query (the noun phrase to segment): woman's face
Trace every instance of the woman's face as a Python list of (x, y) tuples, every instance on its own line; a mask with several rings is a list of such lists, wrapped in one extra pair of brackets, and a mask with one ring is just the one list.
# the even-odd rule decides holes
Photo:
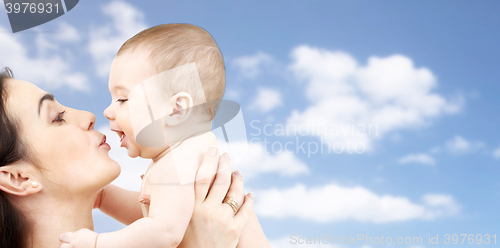
[(120, 174), (120, 167), (115, 161), (109, 158), (108, 153), (110, 149), (109, 145), (104, 142), (105, 136), (94, 129), (95, 116), (91, 113), (66, 107), (60, 104), (49, 94), (29, 82), (9, 78), (6, 83), (8, 96), (6, 105), (8, 113), (19, 121), (21, 125), (19, 132), (23, 140), (28, 146), (28, 150), (39, 164), (41, 173), (36, 179), (42, 185), (44, 189), (56, 196), (66, 197), (70, 194), (78, 194), (83, 196), (94, 194), (101, 188), (113, 181)]

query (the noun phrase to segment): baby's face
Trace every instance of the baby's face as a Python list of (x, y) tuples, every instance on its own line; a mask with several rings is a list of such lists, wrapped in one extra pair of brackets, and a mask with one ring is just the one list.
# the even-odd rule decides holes
[(147, 52), (137, 47), (133, 52), (128, 51), (116, 57), (112, 63), (109, 80), (109, 88), (112, 98), (112, 103), (104, 110), (104, 115), (110, 122), (110, 126), (111, 130), (116, 132), (121, 137), (121, 146), (126, 148), (130, 157), (135, 157), (139, 156), (145, 158), (154, 158), (165, 148), (153, 148), (141, 146), (136, 142), (130, 118), (129, 107), (127, 103), (130, 91), (141, 82), (149, 78), (155, 73), (147, 60)]

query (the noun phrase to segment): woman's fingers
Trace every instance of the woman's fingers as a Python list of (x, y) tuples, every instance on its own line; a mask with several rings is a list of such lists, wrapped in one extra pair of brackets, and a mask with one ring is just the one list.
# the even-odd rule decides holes
[(244, 228), (250, 217), (253, 214), (254, 202), (252, 193), (248, 193), (244, 198), (242, 205), (237, 213), (234, 217), (235, 224), (240, 228), (239, 232), (240, 231)]
[(205, 155), (202, 163), (200, 167), (197, 172), (195, 184), (195, 199), (196, 203), (202, 203), (205, 199), (215, 176), (217, 169), (219, 161), (219, 154), (218, 150), (216, 146), (211, 146), (208, 150)]
[(235, 171), (232, 175), (232, 182), (229, 189), (228, 193), (227, 193), (226, 197), (231, 198), (235, 201), (237, 202), (237, 208), (239, 208), (243, 202), (244, 198), (243, 185), (243, 179), (240, 171)]
[(207, 198), (207, 201), (211, 201), (214, 203), (222, 203), (222, 202), (228, 191), (229, 186), (231, 182), (231, 161), (229, 155), (225, 153), (219, 157), (219, 165), (215, 179), (214, 183)]

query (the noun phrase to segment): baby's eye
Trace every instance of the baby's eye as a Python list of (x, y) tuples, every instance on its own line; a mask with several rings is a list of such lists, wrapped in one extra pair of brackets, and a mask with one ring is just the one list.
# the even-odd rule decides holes
[(127, 99), (117, 99), (117, 102), (122, 103), (126, 102), (127, 101), (129, 100)]

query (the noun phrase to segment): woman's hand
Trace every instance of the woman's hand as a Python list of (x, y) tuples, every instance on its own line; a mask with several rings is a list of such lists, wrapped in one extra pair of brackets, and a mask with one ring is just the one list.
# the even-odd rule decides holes
[[(198, 171), (195, 184), (195, 205), (194, 212), (182, 242), (179, 247), (190, 248), (232, 248), (236, 247), (241, 233), (253, 211), (254, 201), (251, 193), (245, 196), (243, 192), (243, 180), (239, 172), (232, 173), (231, 166), (231, 162), (228, 154), (223, 154), (219, 159), (217, 148), (213, 146), (206, 154), (202, 164)], [(228, 204), (223, 202), (226, 196), (234, 199), (241, 206), (235, 215), (232, 207)]]

